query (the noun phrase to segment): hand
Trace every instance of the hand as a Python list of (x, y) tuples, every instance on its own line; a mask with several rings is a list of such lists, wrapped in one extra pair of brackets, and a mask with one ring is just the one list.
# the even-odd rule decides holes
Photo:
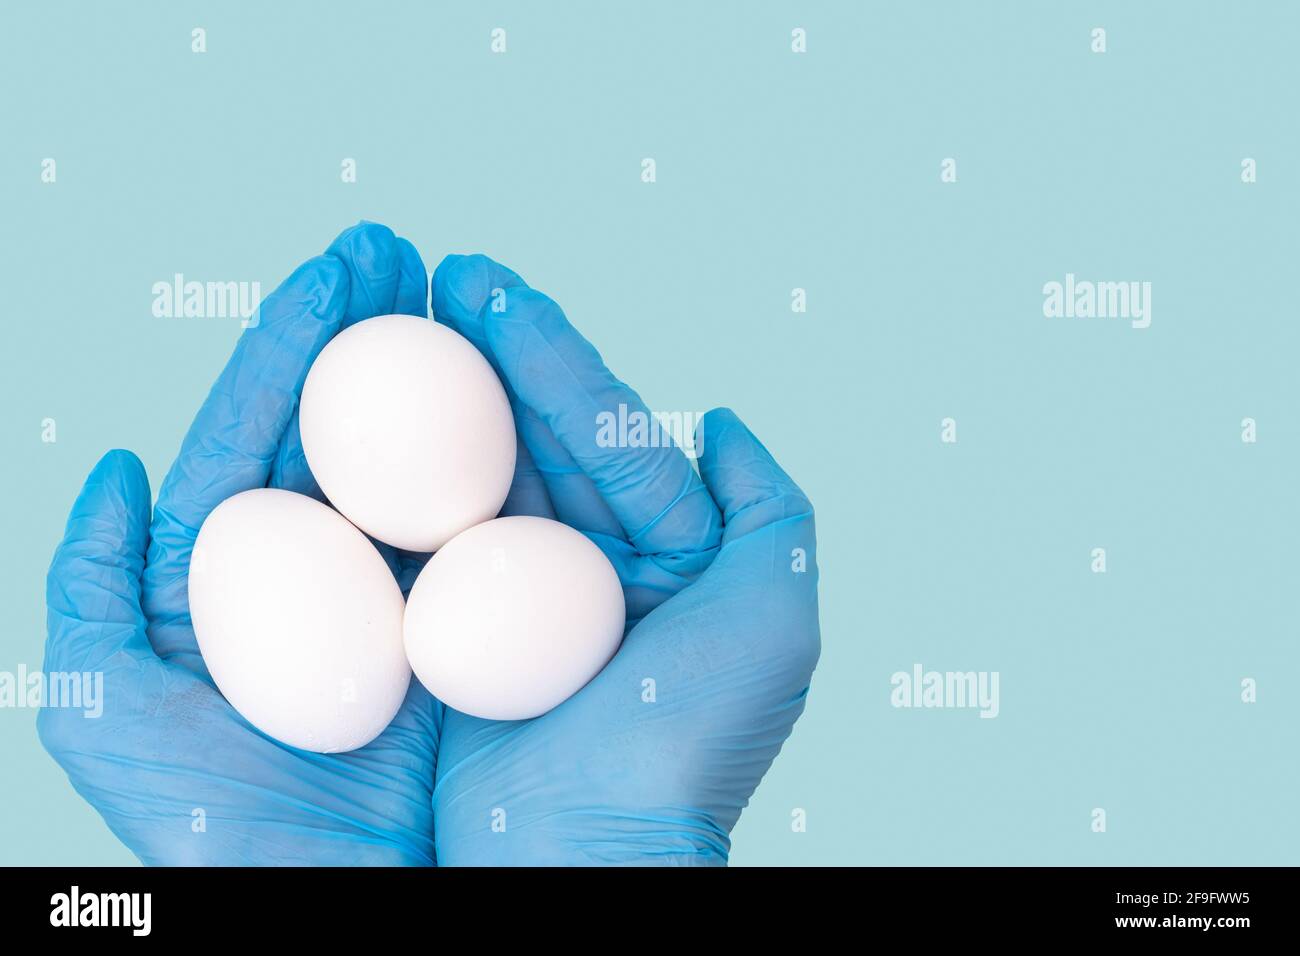
[(629, 631), (616, 657), (589, 685), (551, 712), (526, 722), (492, 722), (446, 710), (434, 794), (438, 860), (444, 864), (723, 864), (728, 859), (730, 830), (801, 712), (819, 650), (813, 510), (807, 499), (733, 412), (715, 409), (703, 421), (699, 476), (682, 453), (673, 447), (609, 448), (597, 444), (598, 412), (647, 412), (639, 396), (613, 376), (553, 302), (488, 258), (448, 257), (434, 274), (434, 317), (472, 340), (497, 368), (510, 394), (520, 440), (516, 478), (503, 513), (553, 517), (583, 531), (602, 548), (620, 574), (627, 600)]
[[(92, 720), (73, 710), (42, 709), (37, 720), (41, 739), (77, 789), (132, 851), (147, 864), (432, 864), (434, 855), (431, 792), (443, 708), (413, 679), (404, 706), (381, 737), (355, 752), (325, 756), (285, 747), (250, 727), (213, 687), (195, 642), (187, 601), (188, 564), (196, 533), (211, 509), (238, 492), (267, 485), (321, 497), (303, 456), (297, 424), (297, 402), (306, 373), (321, 348), (341, 328), (368, 316), (396, 312), (426, 315), (426, 271), (415, 249), (382, 226), (363, 224), (341, 233), (325, 254), (307, 261), (261, 305), (260, 323), (246, 330), (183, 443), (180, 455), (165, 479), (150, 521), (150, 491), (144, 467), (130, 452), (112, 451), (96, 465), (78, 499), (48, 575), (46, 671), (103, 673), (103, 716)], [(381, 549), (406, 588), (421, 560)]]

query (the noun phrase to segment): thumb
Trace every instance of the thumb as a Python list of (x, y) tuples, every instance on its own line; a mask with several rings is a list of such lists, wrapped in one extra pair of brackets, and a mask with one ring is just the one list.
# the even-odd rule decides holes
[(121, 651), (135, 657), (154, 657), (147, 638), (141, 604), (141, 578), (144, 566), (150, 518), (150, 489), (144, 467), (134, 454), (117, 449), (106, 454), (92, 470), (71, 511), (63, 540), (55, 553), (47, 578), (47, 638), (44, 667), (47, 672), (78, 672), (102, 670), (106, 662)]
[(723, 514), (722, 549), (699, 582), (702, 594), (712, 595), (725, 616), (752, 622), (743, 635), (759, 660), (774, 664), (805, 687), (820, 653), (817, 593), (816, 541), (813, 508), (807, 497), (742, 421), (730, 409), (716, 409), (705, 415), (696, 437), (701, 477)]
[(765, 527), (786, 521), (811, 523), (813, 508), (807, 497), (733, 411), (727, 408), (718, 408), (709, 412), (699, 424), (695, 438), (695, 447), (699, 452), (700, 473), (711, 495), (723, 513), (724, 524), (723, 545)]

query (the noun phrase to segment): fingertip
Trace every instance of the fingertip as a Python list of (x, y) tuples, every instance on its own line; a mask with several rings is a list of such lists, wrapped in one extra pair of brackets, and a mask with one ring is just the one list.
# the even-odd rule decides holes
[(705, 457), (716, 458), (720, 447), (752, 446), (766, 452), (761, 443), (736, 412), (730, 406), (717, 406), (704, 414), (697, 426), (695, 438), (702, 464)]
[(736, 427), (746, 428), (734, 410), (726, 406), (720, 406), (712, 409), (704, 414), (696, 425), (693, 437), (693, 445), (698, 457), (703, 457), (707, 448), (711, 447), (712, 442), (706, 441), (708, 437)]
[(397, 236), (389, 227), (376, 223), (363, 221), (342, 232), (329, 246), (325, 253), (341, 262), (347, 270), (350, 282), (350, 291), (344, 324), (350, 324), (362, 319), (391, 312), (396, 299), (401, 271)]
[(435, 317), (455, 325), (477, 319), (483, 307), (498, 289), (512, 289), (526, 285), (523, 279), (510, 269), (481, 254), (461, 255), (453, 254), (445, 257), (436, 269), (432, 281), (432, 306)]
[(143, 505), (144, 519), (136, 530), (147, 528), (151, 491), (146, 468), (137, 455), (127, 449), (112, 449), (103, 455), (91, 471), (83, 488), (83, 496), (87, 503), (98, 509), (103, 504), (109, 504), (123, 517), (139, 519)]
[(97, 466), (110, 470), (116, 479), (122, 510), (130, 515), (128, 524), (131, 540), (127, 543), (143, 552), (147, 545), (147, 531), (151, 515), (151, 489), (146, 467), (133, 452), (123, 449), (112, 449), (105, 455)]
[(55, 556), (54, 565), (101, 557), (127, 560), (131, 566), (142, 565), (148, 538), (151, 498), (147, 473), (141, 460), (129, 450), (115, 449), (103, 455), (91, 470), (70, 512), (63, 540)]
[(697, 430), (696, 441), (701, 476), (713, 497), (723, 511), (725, 540), (731, 540), (765, 525), (787, 518), (812, 514), (812, 505), (804, 493), (777, 462), (765, 446), (731, 408), (719, 407), (707, 412)]
[(326, 250), (326, 254), (334, 255), (341, 259), (351, 258), (362, 271), (371, 272), (386, 265), (392, 265), (397, 239), (392, 229), (383, 224), (363, 220), (345, 229), (334, 239)]
[(147, 471), (140, 458), (128, 449), (116, 448), (106, 452), (92, 470), (92, 475), (100, 471), (110, 472), (120, 476), (121, 480), (138, 490), (142, 486), (146, 495), (149, 490)]

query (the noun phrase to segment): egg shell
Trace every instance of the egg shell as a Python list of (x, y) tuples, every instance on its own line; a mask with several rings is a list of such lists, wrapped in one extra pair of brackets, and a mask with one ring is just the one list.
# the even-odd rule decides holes
[(403, 597), (394, 576), (371, 542), (342, 516), (316, 500), (284, 490), (258, 489), (235, 495), (215, 508), (203, 523), (193, 549), (188, 582), (190, 612), (199, 650), (218, 689), (243, 717), (266, 734), (292, 747), (325, 753), (354, 750), (379, 736), (399, 710), (411, 681), (402, 641)]
[(398, 548), (419, 552), (434, 551), (460, 531), (498, 515), (513, 480), (517, 443), (508, 397), (491, 366), (470, 342), (452, 330), (433, 321), (409, 315), (389, 315), (367, 319), (342, 331), (323, 348), (305, 379), (299, 414), (302, 445), (311, 471), (331, 504), (363, 531)]
[(626, 610), (618, 574), (600, 549), (581, 533), (561, 523), (538, 517), (502, 517), (476, 526), (455, 537), (430, 559), (410, 591), (404, 622), (405, 646), (412, 668), (424, 686), (447, 705), (470, 715), (493, 719), (512, 720), (536, 717), (561, 703), (589, 682), (613, 657), (622, 641)]

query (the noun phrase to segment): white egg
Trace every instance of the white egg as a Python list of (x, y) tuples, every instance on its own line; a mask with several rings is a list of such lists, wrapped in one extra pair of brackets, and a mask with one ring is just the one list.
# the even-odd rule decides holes
[(311, 498), (283, 490), (259, 489), (237, 494), (214, 509), (202, 525), (192, 552), (188, 585), (190, 612), (200, 652), (220, 692), (247, 720), (269, 736), (297, 748), (328, 753), (360, 748), (380, 734), (399, 710), (411, 681), (402, 638), (403, 597), (394, 576), (371, 542), (338, 513)]
[(613, 657), (623, 637), (626, 605), (617, 573), (599, 548), (582, 534), (560, 523), (540, 517), (503, 517), (476, 526), (455, 537), (431, 558), (410, 591), (404, 623), (406, 653), (415, 673), (425, 687), (448, 706), (478, 717), (509, 720), (536, 717), (564, 701), (592, 679)]
[(421, 552), (433, 551), (463, 529), (497, 516), (512, 483), (517, 445), (511, 410), (504, 389), (490, 365), (468, 340), (434, 321), (403, 314), (369, 318), (340, 332), (320, 353), (305, 379), (300, 408), (301, 441), (309, 467), (330, 503), (363, 531), (396, 547)]

